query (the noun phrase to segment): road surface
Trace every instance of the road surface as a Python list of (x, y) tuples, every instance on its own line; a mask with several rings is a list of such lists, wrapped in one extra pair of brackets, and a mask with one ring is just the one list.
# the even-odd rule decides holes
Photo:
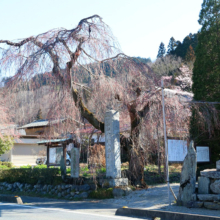
[[(83, 208), (81, 211), (76, 209), (76, 210), (63, 209), (57, 208), (46, 208), (35, 206), (20, 205), (14, 204), (4, 203), (0, 203), (0, 218), (6, 220), (64, 220), (68, 219), (68, 220), (72, 219), (77, 220), (121, 220), (130, 219), (137, 220), (137, 218), (131, 218), (118, 216), (114, 216), (115, 212), (115, 210), (105, 211), (101, 214), (93, 212), (84, 211)], [(72, 208), (74, 208), (73, 205)]]

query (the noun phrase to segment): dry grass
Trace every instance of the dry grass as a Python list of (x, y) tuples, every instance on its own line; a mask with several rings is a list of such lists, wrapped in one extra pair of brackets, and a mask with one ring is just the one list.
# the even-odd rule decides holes
[(105, 146), (100, 144), (95, 144), (94, 146), (90, 146), (90, 151), (89, 164), (92, 165), (96, 165), (101, 167), (105, 167), (106, 166), (105, 153)]

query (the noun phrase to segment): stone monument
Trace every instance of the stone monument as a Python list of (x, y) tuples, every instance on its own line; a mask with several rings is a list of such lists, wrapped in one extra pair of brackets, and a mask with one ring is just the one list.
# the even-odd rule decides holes
[(219, 159), (216, 163), (216, 170), (219, 171), (220, 171), (220, 161)]
[(71, 150), (71, 177), (76, 178), (80, 177), (79, 176), (79, 159), (80, 155), (79, 148), (73, 147)]
[(107, 112), (106, 110), (105, 121), (105, 146), (106, 166), (106, 177), (110, 179), (108, 181), (110, 186), (117, 186), (128, 185), (128, 179), (126, 178), (121, 178), (121, 166), (120, 145), (120, 139), (119, 118), (119, 112), (118, 112), (114, 110), (108, 110)]
[(196, 181), (196, 173), (197, 165), (196, 152), (194, 148), (194, 143), (192, 140), (188, 149), (188, 152), (184, 160), (182, 169), (181, 173), (180, 184), (179, 192), (177, 200), (177, 204), (186, 206), (188, 202), (197, 200), (196, 199), (195, 189)]
[(62, 155), (61, 158), (60, 163), (61, 175), (63, 179), (66, 175), (66, 165), (64, 161), (64, 157)]

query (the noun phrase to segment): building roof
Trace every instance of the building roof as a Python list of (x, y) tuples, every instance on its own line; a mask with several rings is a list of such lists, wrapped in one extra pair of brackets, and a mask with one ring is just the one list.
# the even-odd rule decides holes
[(59, 143), (68, 141), (72, 141), (72, 138), (66, 138), (64, 139), (57, 139), (45, 140), (38, 142), (37, 141), (38, 145), (41, 145), (53, 143)]
[(40, 127), (46, 127), (50, 125), (56, 124), (60, 122), (62, 122), (66, 119), (49, 120), (41, 119), (43, 120), (37, 120), (33, 122), (30, 123), (18, 128), (19, 129), (29, 128)]

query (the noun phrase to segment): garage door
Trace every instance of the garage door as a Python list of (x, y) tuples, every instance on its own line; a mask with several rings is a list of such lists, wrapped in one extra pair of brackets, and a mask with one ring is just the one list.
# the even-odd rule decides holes
[(45, 153), (46, 153), (46, 148), (45, 146), (31, 145), (23, 145), (15, 144), (12, 151), (12, 162), (15, 166), (30, 165), (36, 165), (36, 161), (37, 157), (43, 156), (41, 155)]

